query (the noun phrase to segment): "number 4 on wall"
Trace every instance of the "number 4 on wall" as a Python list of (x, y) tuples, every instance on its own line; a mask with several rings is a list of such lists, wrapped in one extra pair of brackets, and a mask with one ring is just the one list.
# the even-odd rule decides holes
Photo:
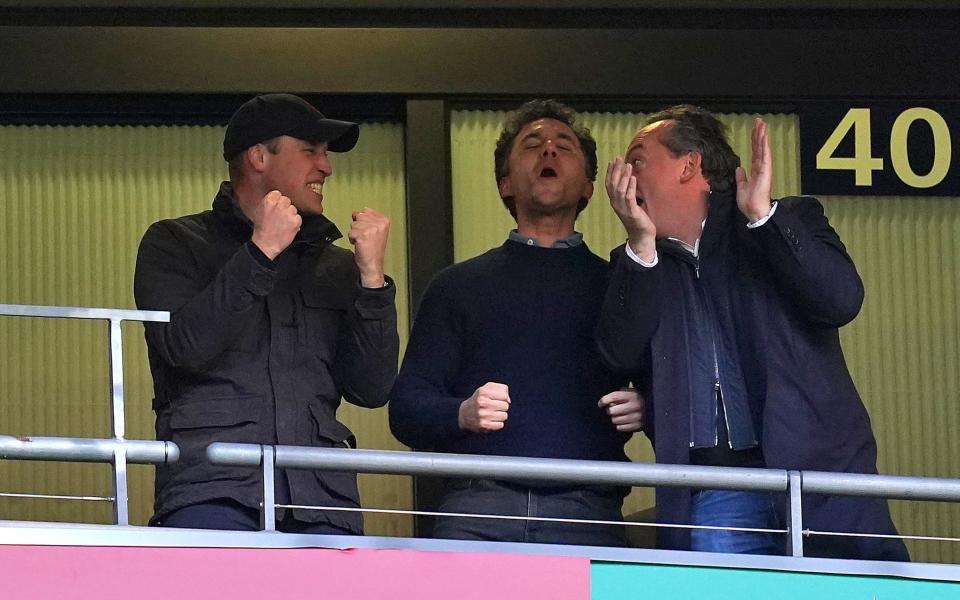
[[(904, 111), (895, 119), (890, 132), (890, 159), (895, 173), (904, 184), (916, 188), (930, 188), (940, 183), (947, 175), (951, 162), (952, 147), (949, 129), (943, 117), (935, 111), (927, 108), (915, 107)], [(855, 185), (866, 187), (873, 186), (873, 171), (884, 170), (883, 158), (872, 157), (870, 108), (850, 108), (816, 154), (816, 169), (821, 170), (854, 170)], [(908, 133), (912, 124), (919, 120), (924, 121), (932, 131), (934, 144), (933, 163), (929, 172), (919, 176), (913, 169), (909, 161)], [(854, 155), (850, 157), (838, 157), (833, 154), (852, 129), (854, 139)]]

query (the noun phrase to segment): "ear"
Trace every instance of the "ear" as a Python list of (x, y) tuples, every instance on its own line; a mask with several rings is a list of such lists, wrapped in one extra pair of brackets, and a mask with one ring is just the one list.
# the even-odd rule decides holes
[(511, 187), (508, 176), (505, 176), (499, 179), (498, 185), (498, 189), (501, 199), (509, 198), (513, 196)]
[(266, 167), (266, 163), (268, 159), (266, 149), (263, 144), (254, 144), (245, 151), (245, 160), (253, 171), (258, 172), (263, 172)]
[(585, 184), (584, 189), (583, 187), (582, 197), (588, 200), (591, 198), (594, 192), (594, 183), (588, 180)]
[(684, 157), (680, 180), (684, 183), (702, 174), (702, 157), (701, 153), (695, 151), (691, 151)]

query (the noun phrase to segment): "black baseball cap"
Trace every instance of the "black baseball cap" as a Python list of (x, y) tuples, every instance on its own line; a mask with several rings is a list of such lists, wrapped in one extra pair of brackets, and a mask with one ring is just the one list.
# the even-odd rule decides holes
[(329, 151), (346, 152), (354, 147), (359, 137), (359, 128), (357, 123), (328, 119), (307, 101), (295, 95), (283, 93), (275, 93), (257, 96), (241, 105), (231, 117), (226, 129), (223, 145), (223, 157), (228, 161), (251, 146), (279, 136), (285, 135), (311, 142), (327, 142)]

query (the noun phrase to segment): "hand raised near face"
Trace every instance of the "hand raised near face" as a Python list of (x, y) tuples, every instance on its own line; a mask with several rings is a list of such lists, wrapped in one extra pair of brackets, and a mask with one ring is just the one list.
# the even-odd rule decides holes
[(369, 288), (383, 287), (385, 281), (384, 272), (384, 262), (390, 224), (389, 219), (384, 215), (368, 207), (352, 213), (352, 221), (347, 238), (355, 248), (355, 261), (360, 272), (361, 286)]
[(748, 180), (745, 170), (741, 167), (736, 168), (737, 196), (737, 204), (739, 209), (748, 219), (752, 223), (761, 219), (769, 214), (771, 207), (772, 175), (772, 160), (769, 142), (767, 135), (767, 124), (760, 118), (756, 118), (751, 136), (752, 148), (751, 175)]
[(625, 162), (618, 156), (614, 161), (608, 163), (605, 181), (605, 187), (613, 209), (623, 224), (627, 234), (629, 243), (634, 253), (645, 261), (652, 262), (656, 255), (655, 239), (656, 235), (656, 228), (646, 211), (637, 199), (637, 182), (632, 165)]
[(507, 420), (510, 401), (508, 385), (494, 382), (489, 382), (475, 390), (472, 395), (461, 403), (458, 413), (458, 424), (461, 430), (477, 433), (486, 433), (503, 429)]
[(265, 195), (261, 202), (252, 212), (251, 219), (253, 223), (252, 241), (270, 260), (274, 259), (291, 244), (302, 224), (302, 219), (288, 197), (284, 196), (279, 191), (275, 190)]

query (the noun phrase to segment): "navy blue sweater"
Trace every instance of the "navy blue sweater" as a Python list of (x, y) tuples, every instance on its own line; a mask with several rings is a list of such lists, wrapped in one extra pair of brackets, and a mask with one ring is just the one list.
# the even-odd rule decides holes
[[(564, 249), (542, 248), (509, 241), (475, 258), (448, 268), (438, 274), (423, 297), (400, 372), (389, 401), (391, 430), (400, 441), (415, 449), (491, 455), (612, 460), (625, 460), (622, 447), (629, 435), (618, 433), (605, 412), (596, 406), (600, 397), (626, 383), (601, 365), (593, 336), (605, 290), (607, 263), (583, 245)], [(480, 434), (459, 430), (457, 417), (460, 404), (487, 381), (507, 384), (511, 401), (504, 430)]]

